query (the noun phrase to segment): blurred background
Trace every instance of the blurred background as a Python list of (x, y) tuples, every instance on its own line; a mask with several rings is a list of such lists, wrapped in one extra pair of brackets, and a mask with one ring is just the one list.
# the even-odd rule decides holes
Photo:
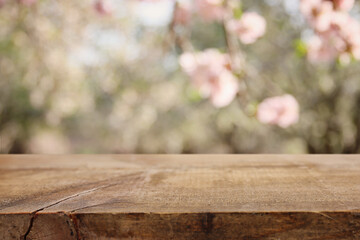
[[(240, 93), (227, 107), (215, 108), (209, 100), (201, 97), (179, 65), (178, 60), (182, 50), (173, 34), (184, 36), (197, 51), (213, 47), (225, 52), (226, 40), (221, 22), (205, 22), (194, 15), (187, 27), (171, 28), (174, 5), (171, 1), (144, 1), (114, 0), (111, 5), (98, 7), (93, 1), (52, 0), (24, 1), (0, 1), (0, 153), (359, 153), (360, 146), (360, 63), (353, 61), (345, 66), (338, 62), (314, 64), (308, 61), (302, 41), (312, 34), (312, 30), (300, 12), (298, 0), (286, 0), (242, 1), (242, 10), (255, 11), (266, 19), (266, 34), (254, 44), (240, 46), (248, 61), (256, 71), (256, 75), (242, 77), (247, 84), (246, 93)], [(292, 94), (300, 104), (300, 117), (297, 123), (287, 128), (262, 124), (255, 117), (257, 104), (265, 98), (285, 93)], [(357, 2), (351, 11), (352, 17), (359, 18), (360, 9)]]

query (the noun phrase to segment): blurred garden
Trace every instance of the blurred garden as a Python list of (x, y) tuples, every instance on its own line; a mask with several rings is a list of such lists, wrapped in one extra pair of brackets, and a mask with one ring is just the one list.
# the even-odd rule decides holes
[(76, 1), (66, 0), (0, 0), (0, 153), (360, 153), (360, 4), (352, 0), (262, 0), (94, 0)]

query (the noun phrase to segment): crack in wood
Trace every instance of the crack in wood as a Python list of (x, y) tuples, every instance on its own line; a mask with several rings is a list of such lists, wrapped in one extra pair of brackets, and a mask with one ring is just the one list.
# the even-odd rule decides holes
[[(65, 197), (59, 200), (54, 203), (48, 205), (34, 211), (31, 214), (30, 222), (26, 232), (25, 233), (21, 239), (26, 240), (31, 231), (32, 227), (33, 227), (34, 221), (38, 213), (46, 209), (54, 206), (63, 202), (89, 193), (94, 192), (98, 190), (110, 187), (115, 186), (122, 183), (124, 181), (120, 181), (118, 182), (104, 185), (87, 190), (83, 191), (82, 192)], [(73, 223), (75, 231), (76, 231), (76, 238), (80, 240), (79, 228), (77, 222), (76, 216), (74, 214), (70, 214), (78, 210), (93, 207), (99, 205), (105, 205), (110, 203), (102, 203), (104, 204), (99, 204), (90, 206), (86, 206), (78, 209), (73, 210), (68, 213), (66, 212), (61, 212), (63, 213), (69, 217)], [(135, 174), (128, 174), (130, 175), (122, 176), (123, 177), (133, 176)], [(116, 201), (119, 202), (123, 202), (121, 201)]]
[(37, 212), (42, 211), (46, 209), (54, 206), (63, 202), (77, 197), (82, 195), (96, 191), (100, 189), (101, 189), (115, 185), (117, 184), (109, 184), (107, 185), (106, 185), (98, 187), (83, 191), (79, 193), (71, 195), (67, 197), (63, 198), (58, 201), (54, 203), (44, 207), (36, 211)]
[[(42, 211), (46, 209), (54, 206), (60, 203), (77, 197), (82, 195), (96, 191), (100, 189), (102, 189), (113, 186), (118, 184), (120, 183), (112, 183), (114, 184), (109, 184), (98, 187), (81, 192), (77, 194), (74, 194), (70, 196), (64, 198), (54, 203), (41, 208), (31, 213), (32, 216), (31, 217), (30, 221), (29, 226), (22, 239), (25, 240), (27, 239), (27, 237), (31, 231), (35, 219), (37, 214)], [(81, 239), (79, 237), (79, 232), (77, 224), (74, 223), (74, 227), (76, 231), (77, 239)], [(68, 214), (64, 212), (63, 213), (69, 216), (72, 221), (76, 220), (76, 217), (71, 214)]]
[(64, 212), (64, 214), (68, 216), (73, 224), (75, 231), (76, 235), (76, 239), (78, 240), (82, 239), (80, 237), (80, 230), (79, 228), (78, 221), (75, 215)]
[[(59, 203), (70, 199), (73, 197), (78, 197), (74, 195), (80, 194), (81, 196), (83, 193), (86, 194), (86, 191), (90, 191), (90, 193), (92, 189), (88, 190), (86, 190), (76, 194), (71, 195), (71, 196), (60, 199), (59, 201), (49, 205), (42, 207), (41, 208), (34, 211), (35, 212), (40, 211), (47, 208), (51, 207)], [(13, 202), (8, 203), (10, 204), (6, 204), (4, 205), (0, 203), (0, 211), (8, 208), (15, 205), (21, 205), (21, 203), (25, 200), (26, 202), (26, 198)], [(111, 178), (110, 178), (102, 180), (103, 181), (92, 182), (88, 183), (83, 186), (99, 184), (107, 182), (111, 182), (119, 178), (119, 176)], [(121, 175), (122, 178), (129, 177), (136, 175), (144, 175), (144, 173), (139, 171), (137, 171), (135, 172)], [(101, 189), (102, 186), (98, 187), (93, 189), (98, 190), (97, 188)], [(56, 191), (55, 192), (51, 192), (48, 194), (52, 194), (56, 193)], [(113, 183), (113, 185), (115, 185), (119, 183), (118, 181), (117, 183)], [(109, 185), (110, 184), (106, 184), (105, 186)], [(75, 187), (79, 187), (81, 186), (77, 186)]]
[(22, 238), (22, 240), (26, 240), (28, 235), (29, 235), (30, 232), (33, 226), (34, 221), (36, 216), (36, 213), (32, 213), (31, 216), (29, 225), (26, 232), (25, 233)]
[(102, 206), (108, 205), (116, 203), (125, 203), (129, 204), (133, 202), (127, 201), (112, 201), (108, 202), (102, 203), (90, 205), (79, 208), (69, 211), (69, 213), (75, 213), (77, 211), (90, 208)]

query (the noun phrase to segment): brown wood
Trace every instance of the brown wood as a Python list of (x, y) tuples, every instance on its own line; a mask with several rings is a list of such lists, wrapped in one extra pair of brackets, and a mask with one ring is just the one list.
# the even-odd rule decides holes
[(360, 239), (360, 155), (61, 155), (1, 155), (0, 160), (0, 239), (191, 239)]

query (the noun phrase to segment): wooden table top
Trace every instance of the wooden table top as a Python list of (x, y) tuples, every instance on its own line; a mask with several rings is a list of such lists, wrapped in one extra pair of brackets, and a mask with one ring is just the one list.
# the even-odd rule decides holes
[(360, 155), (0, 155), (0, 239), (255, 239), (360, 239)]

